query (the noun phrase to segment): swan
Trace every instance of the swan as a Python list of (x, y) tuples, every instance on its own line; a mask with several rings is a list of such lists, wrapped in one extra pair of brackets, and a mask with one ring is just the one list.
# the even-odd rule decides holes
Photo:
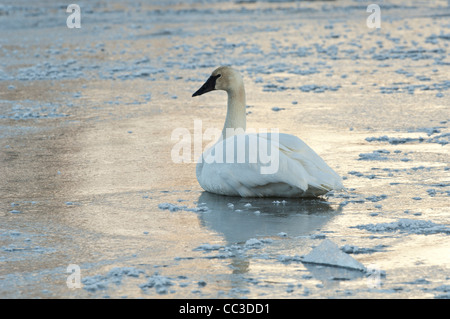
[(247, 197), (316, 197), (323, 195), (332, 190), (344, 190), (341, 177), (326, 164), (324, 160), (300, 139), (295, 136), (277, 132), (268, 134), (262, 133), (246, 132), (246, 99), (243, 79), (238, 71), (228, 66), (221, 66), (213, 71), (210, 77), (191, 97), (199, 96), (214, 90), (223, 90), (227, 92), (228, 99), (226, 117), (221, 136), (215, 144), (203, 152), (197, 163), (196, 170), (197, 179), (201, 187), (206, 191), (221, 195)]

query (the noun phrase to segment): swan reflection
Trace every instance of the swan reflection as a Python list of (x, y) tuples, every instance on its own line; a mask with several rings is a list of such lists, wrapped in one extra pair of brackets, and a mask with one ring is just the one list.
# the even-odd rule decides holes
[(251, 238), (276, 236), (280, 233), (286, 233), (290, 237), (307, 235), (316, 230), (321, 228), (327, 223), (336, 215), (336, 211), (325, 201), (321, 199), (308, 200), (296, 199), (289, 199), (282, 201), (272, 198), (247, 198), (223, 196), (214, 194), (207, 192), (203, 192), (198, 199), (198, 205), (201, 207), (206, 205), (209, 209), (209, 213), (199, 214), (200, 221), (203, 226), (223, 236), (225, 240), (228, 244), (242, 243)]

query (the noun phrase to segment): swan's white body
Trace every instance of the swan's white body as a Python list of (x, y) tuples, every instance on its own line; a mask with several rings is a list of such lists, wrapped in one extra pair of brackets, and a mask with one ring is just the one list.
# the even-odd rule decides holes
[[(221, 89), (228, 92), (228, 106), (227, 115), (221, 139), (212, 147), (204, 152), (197, 165), (196, 170), (197, 180), (204, 190), (214, 193), (223, 195), (247, 197), (313, 197), (322, 195), (332, 190), (343, 189), (342, 180), (313, 150), (297, 137), (286, 134), (248, 134), (244, 133), (235, 135), (226, 134), (228, 128), (245, 130), (246, 122), (244, 85), (239, 73), (230, 67), (220, 67), (214, 71), (209, 80), (193, 96), (200, 95), (214, 89)], [(271, 173), (263, 173), (263, 168), (268, 166), (267, 161), (261, 162), (260, 158), (256, 161), (249, 159), (248, 154), (252, 152), (252, 143), (258, 141), (258, 147), (270, 148), (270, 156), (278, 156)], [(218, 149), (226, 153), (227, 145), (242, 145), (237, 142), (243, 140), (246, 157), (244, 162), (239, 161), (237, 153), (228, 161), (223, 155), (221, 162), (216, 155)]]

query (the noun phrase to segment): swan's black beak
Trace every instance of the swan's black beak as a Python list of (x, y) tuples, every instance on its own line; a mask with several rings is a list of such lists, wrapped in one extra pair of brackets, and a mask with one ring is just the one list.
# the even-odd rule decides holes
[(192, 96), (193, 97), (198, 96), (211, 91), (214, 90), (215, 90), (216, 79), (219, 77), (211, 75), (208, 79)]

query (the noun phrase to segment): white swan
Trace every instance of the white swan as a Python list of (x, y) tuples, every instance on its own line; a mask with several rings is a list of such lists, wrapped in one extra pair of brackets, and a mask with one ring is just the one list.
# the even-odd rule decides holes
[[(284, 134), (253, 134), (245, 133), (246, 125), (246, 105), (244, 85), (240, 73), (228, 66), (223, 66), (216, 69), (202, 87), (191, 96), (198, 96), (213, 90), (225, 90), (228, 95), (228, 109), (222, 135), (215, 145), (204, 152), (198, 162), (196, 169), (197, 180), (204, 190), (214, 193), (223, 195), (247, 197), (314, 197), (322, 195), (331, 190), (340, 190), (344, 188), (340, 176), (333, 171), (314, 151), (298, 138), (292, 135)], [(267, 160), (269, 152), (271, 161)]]

